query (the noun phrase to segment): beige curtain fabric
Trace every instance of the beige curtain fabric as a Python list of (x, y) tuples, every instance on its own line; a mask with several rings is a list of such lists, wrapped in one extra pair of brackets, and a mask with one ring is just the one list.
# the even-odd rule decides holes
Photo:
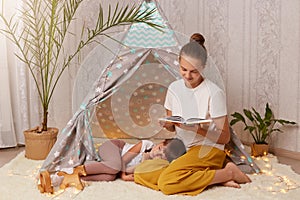
[[(0, 87), (0, 148), (14, 147), (19, 144), (24, 144), (24, 140), (23, 131), (30, 127), (37, 126), (39, 122), (40, 110), (38, 97), (30, 75), (25, 65), (18, 60), (15, 55), (16, 49), (14, 45), (4, 35), (0, 35), (0, 77), (1, 82)], [(16, 10), (20, 8), (23, 4), (20, 0), (14, 1), (6, 1), (1, 5), (1, 12), (8, 18), (14, 14)], [(4, 28), (4, 24), (0, 20), (0, 28)]]
[[(6, 41), (5, 37), (1, 34), (0, 39), (1, 52), (0, 55), (0, 78), (1, 82), (0, 87), (0, 147), (9, 147), (14, 146), (17, 144), (15, 132), (13, 124), (12, 112), (11, 97), (10, 87), (9, 80), (8, 64), (7, 59), (7, 54)], [(0, 28), (2, 28), (2, 24), (0, 24)]]

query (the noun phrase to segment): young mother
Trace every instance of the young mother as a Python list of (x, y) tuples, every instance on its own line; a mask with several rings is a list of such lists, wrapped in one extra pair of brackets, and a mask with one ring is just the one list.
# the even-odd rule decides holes
[[(230, 162), (223, 168), (225, 158), (224, 145), (230, 141), (230, 134), (227, 116), (226, 99), (224, 91), (201, 74), (205, 66), (207, 58), (207, 52), (204, 46), (204, 38), (199, 34), (194, 34), (191, 38), (193, 39), (181, 49), (179, 57), (181, 79), (174, 82), (169, 86), (165, 102), (165, 106), (168, 116), (174, 115), (181, 116), (186, 119), (194, 117), (213, 120), (210, 124), (200, 124), (193, 126), (187, 126), (174, 123), (166, 123), (162, 125), (169, 131), (176, 131), (176, 137), (181, 139), (188, 150), (186, 154), (175, 160), (167, 167), (162, 171), (156, 183), (148, 183), (144, 179), (143, 185), (150, 187), (154, 185), (165, 194), (179, 194), (196, 195), (203, 191), (208, 185), (221, 184), (227, 186), (239, 188), (241, 183), (246, 183), (251, 181), (235, 164)], [(136, 177), (140, 180), (144, 177)]]

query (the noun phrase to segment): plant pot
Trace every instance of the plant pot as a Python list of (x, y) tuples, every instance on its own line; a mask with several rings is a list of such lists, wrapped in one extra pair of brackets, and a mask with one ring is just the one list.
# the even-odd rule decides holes
[(259, 156), (263, 156), (268, 154), (269, 145), (267, 144), (257, 144), (253, 143), (252, 145), (251, 143), (251, 155), (255, 157)]
[(37, 128), (33, 129), (32, 129), (24, 131), (25, 141), (25, 157), (29, 159), (38, 160), (44, 160), (47, 156), (55, 143), (57, 139), (57, 135), (59, 130), (56, 128), (48, 128), (48, 130), (41, 133), (37, 133)]

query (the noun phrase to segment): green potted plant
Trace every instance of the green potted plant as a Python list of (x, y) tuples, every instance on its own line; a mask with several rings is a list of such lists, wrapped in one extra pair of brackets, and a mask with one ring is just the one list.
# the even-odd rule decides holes
[(152, 23), (152, 14), (156, 11), (147, 9), (140, 13), (138, 7), (128, 5), (121, 8), (117, 5), (113, 10), (109, 5), (108, 12), (108, 17), (104, 19), (104, 13), (101, 4), (99, 7), (99, 12), (95, 19), (95, 26), (92, 28), (87, 28), (82, 24), (81, 36), (76, 48), (68, 54), (64, 47), (67, 36), (73, 34), (69, 31), (71, 23), (75, 22), (75, 15), (84, 0), (67, 0), (63, 1), (59, 0), (25, 0), (25, 5), (21, 11), (19, 17), (14, 16), (7, 20), (2, 12), (0, 16), (5, 25), (5, 29), (1, 30), (0, 32), (9, 38), (16, 46), (20, 53), (16, 55), (28, 68), (34, 80), (38, 93), (43, 112), (43, 118), (40, 126), (24, 131), (25, 139), (25, 156), (31, 159), (39, 160), (45, 159), (56, 140), (58, 129), (54, 128), (48, 127), (48, 109), (54, 92), (60, 78), (64, 71), (69, 67), (71, 63), (78, 55), (83, 48), (94, 42), (99, 42), (99, 36), (111, 37), (106, 32), (115, 27), (123, 25), (128, 25), (132, 23), (143, 23), (160, 30), (160, 26)]
[(263, 116), (253, 108), (251, 110), (247, 109), (243, 109), (243, 114), (236, 112), (231, 115), (234, 118), (230, 122), (231, 126), (238, 122), (242, 122), (244, 126), (244, 131), (248, 131), (251, 135), (254, 141), (251, 145), (251, 155), (255, 156), (259, 156), (266, 155), (268, 152), (269, 145), (267, 140), (273, 132), (283, 132), (279, 128), (275, 128), (274, 125), (277, 123), (284, 125), (290, 124), (292, 125), (296, 124), (296, 122), (280, 119), (276, 119), (268, 103), (267, 103), (265, 108), (265, 112)]

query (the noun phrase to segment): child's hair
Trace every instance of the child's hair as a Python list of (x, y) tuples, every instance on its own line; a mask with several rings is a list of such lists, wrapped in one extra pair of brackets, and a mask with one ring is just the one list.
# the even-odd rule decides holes
[(165, 151), (164, 152), (166, 157), (169, 162), (171, 162), (181, 156), (186, 153), (186, 148), (184, 144), (181, 140), (177, 138), (172, 138), (174, 139), (166, 139), (164, 143), (165, 143), (166, 147)]

